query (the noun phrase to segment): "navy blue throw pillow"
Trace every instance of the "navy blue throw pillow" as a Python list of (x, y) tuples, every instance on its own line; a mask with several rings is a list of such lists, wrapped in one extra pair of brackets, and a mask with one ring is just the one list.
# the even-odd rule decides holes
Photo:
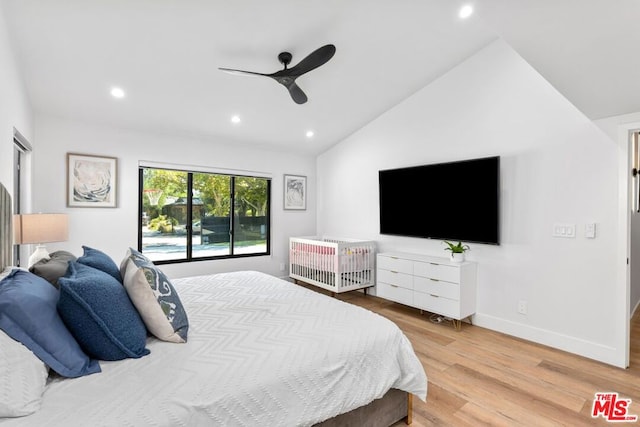
[(130, 300), (122, 284), (110, 275), (100, 270), (77, 262), (70, 262), (67, 274), (58, 281), (60, 288), (60, 298), (58, 302), (58, 310), (61, 317), (82, 348), (88, 355), (101, 360), (119, 360), (127, 358), (138, 358), (151, 353), (146, 347), (147, 330), (140, 316)]
[(64, 324), (57, 311), (56, 307), (59, 297), (59, 291), (44, 279), (32, 273), (19, 269), (15, 269), (0, 282), (0, 328), (8, 335), (28, 348), (49, 367), (60, 375), (66, 377), (76, 377), (96, 373), (101, 371), (98, 361), (90, 359), (83, 351), (74, 337)]
[(119, 267), (112, 258), (103, 252), (97, 249), (91, 248), (87, 246), (82, 246), (84, 252), (82, 256), (77, 259), (77, 262), (97, 269), (109, 274), (121, 283), (122, 283), (122, 279)]

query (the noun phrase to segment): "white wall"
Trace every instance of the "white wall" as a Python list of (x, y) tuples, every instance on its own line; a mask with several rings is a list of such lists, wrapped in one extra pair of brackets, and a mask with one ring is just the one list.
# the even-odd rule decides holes
[[(254, 269), (278, 276), (286, 276), (286, 272), (280, 271), (280, 263), (288, 263), (288, 240), (290, 236), (314, 234), (316, 221), (315, 206), (315, 158), (277, 152), (270, 152), (242, 146), (231, 141), (220, 142), (167, 135), (157, 135), (82, 123), (38, 114), (35, 129), (38, 146), (34, 151), (33, 159), (36, 172), (34, 182), (34, 211), (69, 213), (70, 233), (68, 242), (47, 245), (48, 250), (63, 249), (82, 255), (82, 244), (104, 251), (119, 263), (128, 247), (137, 247), (138, 183), (138, 164), (140, 160), (263, 172), (272, 175), (271, 226), (272, 250), (270, 256), (164, 265), (163, 270), (171, 277), (176, 277), (244, 269)], [(118, 208), (66, 208), (66, 156), (68, 152), (118, 157)], [(283, 177), (285, 173), (307, 175), (308, 197), (306, 211), (283, 211)]]
[(594, 123), (604, 131), (613, 141), (617, 141), (619, 136), (619, 131), (621, 127), (627, 125), (631, 128), (637, 128), (638, 124), (640, 124), (640, 112), (605, 118), (594, 121)]
[[(378, 170), (383, 169), (495, 155), (501, 155), (501, 246), (473, 244), (467, 258), (478, 262), (478, 285), (476, 324), (620, 366), (626, 364), (625, 293), (625, 285), (618, 272), (625, 267), (618, 259), (618, 147), (553, 88), (504, 42), (500, 40), (484, 49), (318, 158), (318, 233), (378, 240), (380, 251), (398, 250), (445, 256), (442, 241), (379, 235)], [(551, 234), (553, 223), (575, 223), (578, 237), (571, 239), (553, 238)], [(428, 206), (428, 183), (422, 188), (416, 187), (416, 198), (423, 198), (425, 209), (443, 209), (439, 206)], [(587, 222), (597, 222), (597, 239), (586, 239), (583, 229)], [(517, 313), (518, 300), (528, 300), (528, 315)]]
[(13, 131), (15, 126), (27, 139), (32, 140), (32, 113), (14, 56), (9, 40), (3, 10), (0, 4), (0, 181), (13, 195)]

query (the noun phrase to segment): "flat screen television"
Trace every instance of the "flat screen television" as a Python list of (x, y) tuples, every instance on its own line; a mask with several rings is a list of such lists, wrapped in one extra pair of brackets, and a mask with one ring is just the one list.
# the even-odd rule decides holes
[(391, 235), (491, 244), (500, 244), (500, 199), (500, 156), (385, 170), (379, 172), (380, 234)]

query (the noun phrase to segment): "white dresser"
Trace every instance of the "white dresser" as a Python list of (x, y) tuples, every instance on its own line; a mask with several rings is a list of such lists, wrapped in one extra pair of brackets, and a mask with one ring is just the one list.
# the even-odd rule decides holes
[(454, 319), (454, 327), (460, 330), (460, 321), (475, 313), (476, 301), (476, 263), (467, 261), (462, 263), (455, 263), (444, 257), (435, 257), (411, 253), (393, 252), (377, 253), (376, 296)]

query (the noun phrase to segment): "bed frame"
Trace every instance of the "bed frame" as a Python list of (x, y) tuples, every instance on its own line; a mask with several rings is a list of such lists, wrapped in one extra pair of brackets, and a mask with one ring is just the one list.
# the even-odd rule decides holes
[(390, 389), (382, 398), (375, 400), (369, 404), (329, 419), (315, 425), (314, 427), (333, 427), (356, 426), (379, 427), (387, 427), (391, 426), (399, 421), (402, 421), (409, 426), (412, 422), (412, 394), (396, 389)]
[(346, 238), (311, 236), (313, 237), (291, 237), (289, 244), (289, 275), (296, 283), (299, 281), (314, 285), (334, 293), (338, 293), (361, 289), (367, 288), (375, 285), (375, 269), (374, 265), (376, 248), (375, 242), (371, 241)]

